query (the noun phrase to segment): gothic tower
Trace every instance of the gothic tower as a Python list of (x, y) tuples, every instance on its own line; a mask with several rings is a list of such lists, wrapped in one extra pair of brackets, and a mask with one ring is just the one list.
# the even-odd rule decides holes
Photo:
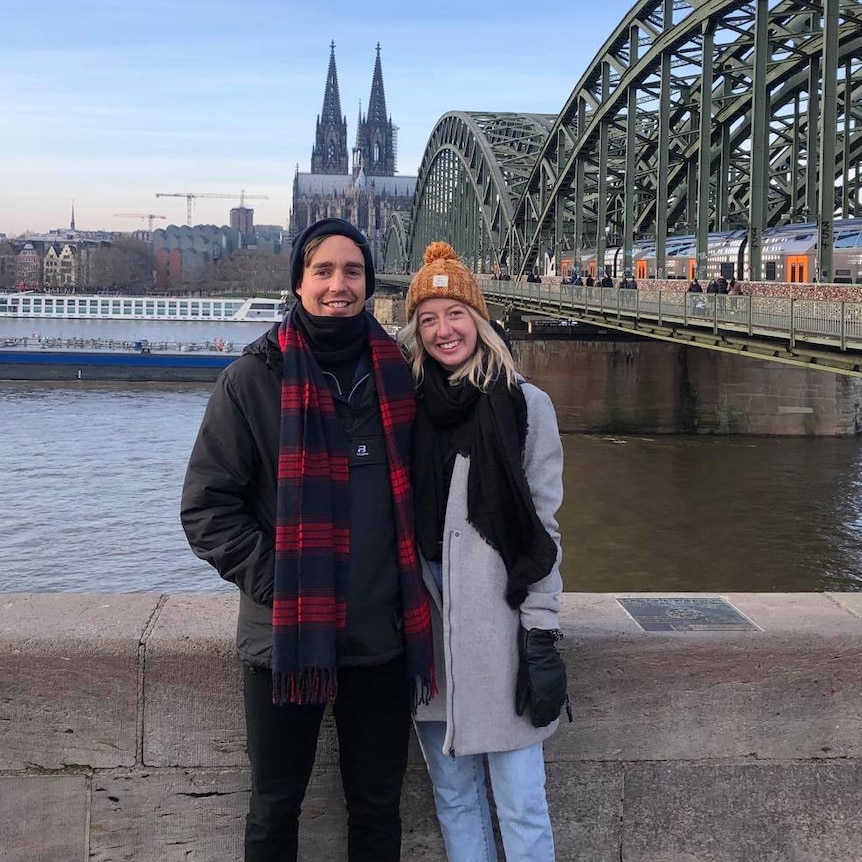
[(334, 40), (331, 44), (331, 51), (322, 111), (317, 119), (315, 144), (312, 149), (311, 166), (311, 174), (335, 174), (346, 175), (348, 171), (347, 140), (347, 117), (342, 115), (334, 49), (335, 45)]
[(395, 175), (397, 142), (396, 137), (397, 129), (387, 115), (385, 96), (380, 55), (381, 47), (379, 42), (376, 47), (377, 52), (367, 113), (365, 117), (360, 114), (353, 156), (353, 175), (357, 175), (361, 169), (366, 176), (390, 177)]

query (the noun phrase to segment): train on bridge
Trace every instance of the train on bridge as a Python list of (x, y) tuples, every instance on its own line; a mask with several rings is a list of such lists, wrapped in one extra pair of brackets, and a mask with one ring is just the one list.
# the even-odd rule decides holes
[[(790, 283), (809, 283), (817, 281), (817, 225), (813, 223), (796, 223), (767, 228), (762, 235), (762, 280)], [(661, 276), (657, 273), (655, 240), (637, 240), (632, 247), (631, 274), (638, 280), (661, 278), (690, 280), (697, 272), (696, 239), (694, 235), (671, 236), (666, 240), (665, 273)], [(707, 277), (745, 278), (748, 272), (748, 230), (741, 229), (709, 234), (707, 254)], [(835, 219), (834, 226), (833, 275), (830, 282), (862, 285), (862, 218)], [(617, 245), (605, 247), (604, 266), (600, 266), (595, 248), (581, 253), (580, 266), (582, 274), (600, 275), (604, 270), (615, 279), (622, 277), (625, 271), (623, 248)], [(570, 254), (562, 259), (562, 276), (568, 276), (576, 266)]]

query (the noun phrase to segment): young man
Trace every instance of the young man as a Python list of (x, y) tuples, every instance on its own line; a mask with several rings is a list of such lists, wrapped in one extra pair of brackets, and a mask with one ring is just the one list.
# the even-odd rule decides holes
[(348, 812), (348, 857), (351, 862), (396, 862), (400, 857), (400, 795), (406, 760), (411, 711), (434, 691), (429, 608), (415, 551), (410, 478), (410, 437), (415, 408), (412, 377), (396, 345), (364, 307), (375, 285), (371, 252), (362, 234), (346, 221), (329, 218), (314, 223), (295, 239), (290, 265), (291, 288), (298, 299), (284, 319), (251, 345), (222, 374), (211, 396), (190, 459), (182, 495), (181, 519), (193, 551), (241, 589), (237, 644), (243, 667), (246, 728), (253, 783), (245, 836), (245, 862), (297, 860), (298, 817), (313, 765), (320, 724), (327, 703), (332, 703), (338, 733), (341, 771)]

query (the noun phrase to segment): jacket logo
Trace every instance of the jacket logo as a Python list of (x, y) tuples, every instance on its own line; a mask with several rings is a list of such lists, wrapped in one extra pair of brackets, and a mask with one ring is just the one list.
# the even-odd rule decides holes
[(357, 457), (367, 457), (370, 453), (366, 444), (358, 444), (355, 453)]

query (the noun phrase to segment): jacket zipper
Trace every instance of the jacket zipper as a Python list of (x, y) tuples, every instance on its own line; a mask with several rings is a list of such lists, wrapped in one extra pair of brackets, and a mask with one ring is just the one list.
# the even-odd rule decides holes
[[(444, 567), (443, 578), (442, 582), (444, 595), (444, 608), (446, 612), (446, 622), (449, 624), (444, 626), (444, 631), (448, 628), (449, 635), (446, 642), (446, 649), (451, 657), (452, 653), (451, 642), (451, 590), (450, 586), (451, 576), (451, 564), (447, 567)], [(447, 711), (451, 718), (451, 740), (447, 755), (454, 760), (456, 756), (454, 741), (455, 728), (454, 715), (454, 668), (452, 668), (451, 678), (447, 681), (449, 688), (448, 694), (449, 702)], [(461, 536), (459, 531), (452, 530), (449, 535), (448, 551), (447, 558), (451, 562), (453, 541)]]

